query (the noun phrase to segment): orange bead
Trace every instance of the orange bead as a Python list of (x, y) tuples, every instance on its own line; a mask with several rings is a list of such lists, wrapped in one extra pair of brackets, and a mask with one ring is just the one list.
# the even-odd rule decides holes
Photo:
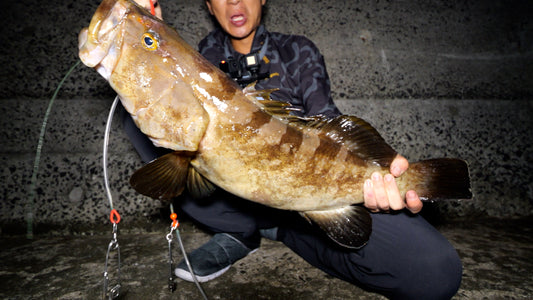
[(110, 221), (115, 224), (118, 224), (120, 222), (121, 218), (119, 214), (116, 210), (117, 209), (112, 209), (110, 213)]

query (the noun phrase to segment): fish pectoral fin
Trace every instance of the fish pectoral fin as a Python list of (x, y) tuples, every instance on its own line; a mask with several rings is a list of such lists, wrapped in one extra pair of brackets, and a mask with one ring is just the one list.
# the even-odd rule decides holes
[(347, 248), (358, 249), (362, 247), (368, 242), (372, 228), (372, 220), (368, 211), (365, 207), (357, 205), (352, 206), (348, 206), (337, 209), (322, 211), (309, 211), (301, 212), (302, 215), (309, 220), (315, 223), (334, 241), (340, 245)]
[(190, 167), (189, 169), (187, 183), (187, 187), (189, 192), (193, 197), (197, 199), (206, 197), (212, 194), (216, 190), (216, 186), (195, 170), (194, 168)]
[(130, 179), (130, 184), (137, 192), (155, 199), (164, 200), (169, 200), (181, 194), (185, 188), (189, 166), (192, 156), (187, 154), (187, 152), (180, 152), (176, 151), (165, 155), (152, 161), (135, 172)]

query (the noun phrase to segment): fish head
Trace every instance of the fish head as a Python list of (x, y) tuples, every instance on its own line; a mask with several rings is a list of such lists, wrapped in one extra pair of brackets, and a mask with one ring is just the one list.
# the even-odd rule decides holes
[(88, 28), (83, 29), (79, 35), (79, 56), (84, 64), (97, 70), (118, 94), (124, 107), (132, 116), (137, 126), (153, 141), (155, 145), (171, 149), (192, 151), (196, 150), (199, 142), (207, 126), (208, 117), (191, 86), (191, 73), (202, 68), (209, 69), (213, 67), (202, 60), (201, 55), (181, 39), (175, 30), (131, 0), (104, 0), (97, 9)]
[(147, 107), (158, 99), (168, 83), (167, 76), (158, 76), (163, 73), (170, 74), (169, 63), (162, 63), (169, 55), (165, 48), (161, 31), (165, 31), (165, 24), (160, 20), (132, 1), (127, 0), (104, 0), (100, 5), (94, 15), (88, 28), (83, 29), (79, 35), (79, 57), (84, 64), (97, 70), (100, 75), (106, 79), (121, 97), (122, 102), (128, 112), (135, 114), (139, 110)]
[(122, 5), (117, 1), (106, 1), (101, 3), (94, 15), (88, 28), (83, 28), (78, 37), (79, 57), (86, 66), (95, 68), (106, 80), (109, 80), (112, 71), (116, 65), (120, 53), (119, 51), (121, 46), (119, 42), (124, 33), (123, 21), (128, 9), (126, 5)]

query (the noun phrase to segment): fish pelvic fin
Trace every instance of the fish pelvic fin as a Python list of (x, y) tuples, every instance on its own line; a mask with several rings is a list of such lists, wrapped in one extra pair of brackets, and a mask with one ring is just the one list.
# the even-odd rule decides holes
[(372, 229), (372, 220), (369, 212), (365, 207), (357, 205), (353, 205), (336, 209), (321, 211), (312, 211), (300, 212), (307, 219), (318, 225), (327, 235), (330, 238), (338, 244), (346, 248), (355, 249), (360, 249), (368, 242)]
[(212, 194), (216, 190), (216, 186), (195, 170), (194, 168), (190, 167), (188, 173), (187, 188), (192, 197), (197, 199), (206, 197)]
[(461, 159), (449, 158), (437, 158), (411, 163), (409, 168), (406, 173), (399, 178), (398, 186), (402, 180), (406, 180), (405, 186), (416, 191), (422, 201), (431, 201), (455, 199), (467, 200), (472, 198), (470, 175), (467, 162)]
[(165, 155), (152, 161), (138, 170), (131, 176), (130, 181), (131, 186), (139, 193), (152, 198), (156, 199), (169, 201), (175, 197), (179, 196), (183, 191), (186, 185), (189, 166), (192, 156), (187, 152), (177, 151)]

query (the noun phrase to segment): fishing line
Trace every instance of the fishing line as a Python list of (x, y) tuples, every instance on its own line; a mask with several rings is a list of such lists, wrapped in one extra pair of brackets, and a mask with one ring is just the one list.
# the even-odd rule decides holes
[(54, 93), (49, 102), (43, 121), (38, 141), (31, 179), (30, 188), (30, 192), (26, 210), (27, 210), (26, 217), (27, 228), (27, 232), (26, 237), (29, 239), (33, 239), (33, 218), (34, 202), (38, 169), (39, 169), (40, 159), (42, 150), (42, 146), (44, 142), (44, 135), (46, 131), (46, 128), (51, 109), (61, 87), (64, 83), (66, 79), (72, 72), (80, 63), (79, 59), (67, 72), (63, 78), (58, 85)]
[(175, 231), (179, 246), (185, 261), (187, 267), (191, 275), (196, 286), (202, 295), (203, 299), (207, 300), (208, 298), (197, 279), (196, 275), (193, 270), (184, 247), (183, 242), (180, 235), (178, 227), (179, 227), (179, 223), (177, 219), (177, 215), (174, 211), (173, 206), (171, 202), (170, 207), (171, 214), (170, 217), (173, 221), (171, 227), (170, 233), (166, 237), (168, 242), (169, 250), (170, 277), (169, 278), (169, 287), (172, 293), (176, 288), (174, 281), (174, 276), (173, 272), (174, 270), (172, 264), (173, 263), (172, 258), (172, 232)]
[(203, 299), (208, 300), (207, 296), (203, 290), (196, 277), (196, 274), (194, 273), (191, 265), (187, 255), (178, 229), (175, 231), (179, 244), (178, 242), (179, 245), (185, 261), (190, 273), (191, 273), (195, 284), (199, 290), (203, 297)]

